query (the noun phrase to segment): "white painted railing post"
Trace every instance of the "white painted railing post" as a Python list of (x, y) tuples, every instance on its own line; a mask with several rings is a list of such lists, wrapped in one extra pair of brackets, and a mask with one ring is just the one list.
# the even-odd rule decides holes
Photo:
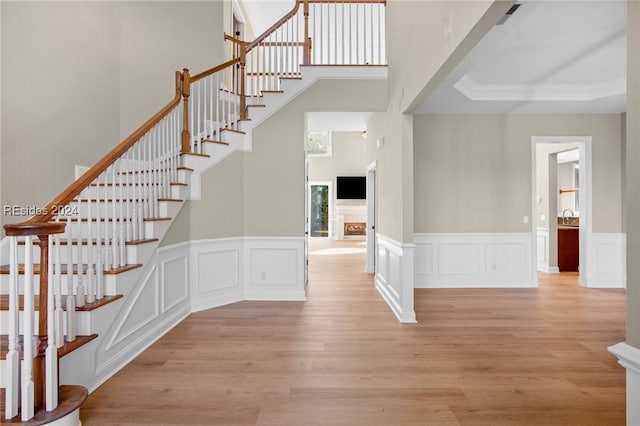
[(5, 418), (10, 419), (18, 415), (19, 404), (20, 372), (20, 358), (18, 350), (19, 321), (18, 270), (18, 244), (17, 237), (11, 236), (8, 239), (10, 247), (9, 303), (9, 322), (8, 351), (5, 361), (6, 367), (5, 372), (6, 376), (5, 401)]
[[(45, 350), (45, 407), (47, 411), (53, 411), (58, 405), (58, 362), (55, 326), (54, 309), (54, 265), (56, 270), (59, 268), (59, 262), (54, 263), (54, 239), (51, 235), (48, 239), (48, 283), (46, 296), (48, 300), (47, 307), (47, 346)], [(60, 247), (55, 247), (56, 253)]]
[(34, 416), (34, 384), (33, 379), (34, 337), (34, 304), (33, 271), (32, 236), (25, 236), (24, 288), (24, 303), (23, 316), (24, 320), (23, 331), (23, 353), (21, 395), (21, 417), (22, 421), (26, 421), (30, 419)]

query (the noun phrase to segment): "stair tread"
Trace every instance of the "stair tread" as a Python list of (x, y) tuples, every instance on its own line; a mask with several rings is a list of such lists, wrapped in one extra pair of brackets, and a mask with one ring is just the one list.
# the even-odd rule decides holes
[[(75, 340), (71, 342), (65, 342), (63, 346), (58, 349), (58, 356), (59, 358), (64, 356), (83, 346), (98, 337), (98, 333), (85, 336), (76, 336)], [(0, 335), (0, 360), (5, 360), (8, 352), (8, 335)], [(23, 337), (22, 334), (19, 338), (19, 347), (21, 352), (22, 345), (22, 341)]]
[(227, 131), (240, 134), (246, 134), (246, 132), (230, 128), (222, 128), (221, 131)]
[[(94, 198), (92, 199), (77, 199), (71, 200), (71, 202), (78, 203), (78, 202), (82, 203), (93, 202), (91, 203), (102, 202), (100, 203), (109, 202), (113, 202), (114, 200), (110, 198), (105, 199), (105, 198), (96, 199)], [(132, 198), (126, 198), (124, 199), (117, 199), (114, 201), (119, 202), (129, 202), (134, 203), (140, 201)], [(179, 199), (163, 198), (159, 198), (159, 201), (184, 201)]]
[[(80, 407), (86, 400), (88, 396), (88, 391), (84, 386), (68, 385), (61, 385), (59, 388), (58, 401), (58, 407), (54, 410), (49, 412), (42, 408), (36, 411), (34, 417), (30, 420), (26, 422), (22, 422), (19, 415), (9, 420), (2, 418), (2, 424), (19, 424), (25, 426), (37, 426), (51, 423), (68, 415)], [(5, 399), (5, 390), (0, 388), (0, 409), (4, 417)]]
[[(128, 271), (137, 268), (142, 267), (142, 264), (127, 264), (127, 265), (113, 269), (106, 270), (104, 273), (106, 275), (114, 275)], [(0, 274), (5, 275), (9, 274), (9, 265), (0, 265)], [(39, 275), (40, 269), (40, 264), (37, 263), (33, 265), (33, 275)], [(73, 274), (78, 274), (78, 264), (72, 264), (72, 270)], [(62, 263), (61, 268), (61, 272), (66, 275), (67, 272), (67, 265)], [(20, 263), (19, 266), (19, 273), (22, 274), (24, 273), (24, 264)], [(82, 270), (85, 271), (88, 269), (88, 264), (82, 264)]]
[(189, 152), (191, 153), (183, 153), (179, 154), (182, 156), (186, 156), (188, 155), (192, 156), (196, 156), (208, 158), (211, 156), (209, 154), (193, 153)]
[[(84, 306), (75, 308), (76, 311), (87, 312), (95, 310), (100, 307), (120, 299), (124, 296), (120, 295), (116, 295), (114, 296), (106, 296), (91, 303), (86, 303)], [(9, 311), (9, 295), (0, 295), (0, 311)], [(19, 295), (19, 310), (24, 310), (24, 295)], [(34, 296), (34, 310), (39, 310), (39, 296)], [(62, 308), (66, 310), (66, 297), (62, 297)]]
[[(60, 221), (63, 222), (69, 222), (67, 221), (76, 222), (86, 222), (89, 220), (86, 218), (66, 217), (62, 216), (64, 217), (59, 217)], [(147, 221), (156, 221), (171, 220), (171, 218), (167, 217), (162, 217), (158, 218), (145, 218), (142, 220)], [(114, 218), (108, 217), (110, 218), (99, 218), (101, 219), (96, 218), (92, 218), (91, 221), (94, 222), (100, 221), (101, 222), (107, 221), (109, 222), (113, 222)]]
[[(134, 240), (125, 241), (125, 245), (138, 245), (155, 242), (160, 240), (157, 238), (148, 239)], [(64, 246), (68, 245), (68, 239), (62, 237), (59, 242), (60, 246)], [(73, 239), (70, 244), (75, 246), (79, 245), (79, 239)], [(80, 241), (80, 245), (88, 245), (88, 240), (84, 239)], [(40, 240), (36, 239), (33, 242), (34, 245), (38, 245)], [(97, 241), (92, 239), (92, 245), (97, 245)], [(22, 240), (17, 243), (20, 245), (24, 245), (24, 241)]]
[(228, 147), (229, 143), (227, 142), (210, 139), (204, 139), (199, 142), (211, 143), (223, 145), (227, 145)]

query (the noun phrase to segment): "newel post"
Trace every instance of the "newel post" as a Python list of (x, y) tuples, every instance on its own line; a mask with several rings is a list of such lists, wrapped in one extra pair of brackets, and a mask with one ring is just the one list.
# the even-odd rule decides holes
[(190, 88), (191, 78), (189, 72), (189, 70), (185, 68), (182, 75), (182, 85), (183, 107), (183, 115), (182, 146), (182, 153), (191, 153), (190, 141), (191, 137), (189, 129), (189, 106)]
[(247, 43), (243, 42), (240, 45), (240, 101), (240, 119), (247, 119), (246, 95), (245, 91), (246, 71), (246, 49)]
[(304, 47), (303, 60), (303, 64), (306, 65), (310, 64), (311, 52), (311, 39), (309, 36), (309, 26), (308, 22), (309, 18), (309, 0), (304, 0), (303, 15), (304, 13)]

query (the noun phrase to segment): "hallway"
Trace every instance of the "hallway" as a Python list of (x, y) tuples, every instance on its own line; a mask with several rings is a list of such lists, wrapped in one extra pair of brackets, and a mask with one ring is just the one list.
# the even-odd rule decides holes
[(416, 290), (417, 324), (400, 324), (372, 285), (372, 276), (364, 274), (364, 242), (313, 240), (310, 245), (310, 276), (307, 302), (243, 302), (191, 315), (92, 394), (82, 409), (83, 425), (324, 425), (588, 425), (624, 425), (625, 371), (605, 348), (624, 339), (625, 293), (619, 290), (586, 290), (575, 285), (575, 275), (540, 275), (540, 289)]

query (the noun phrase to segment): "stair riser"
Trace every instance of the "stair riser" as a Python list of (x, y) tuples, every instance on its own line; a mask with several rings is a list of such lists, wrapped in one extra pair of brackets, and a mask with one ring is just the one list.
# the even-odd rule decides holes
[[(132, 217), (134, 212), (140, 214), (145, 203), (129, 201), (122, 202), (118, 201), (114, 202), (109, 200), (108, 202), (102, 202), (99, 206), (95, 203), (79, 202), (72, 202), (67, 209), (69, 214), (62, 217), (78, 218), (77, 217), (87, 218), (90, 212), (92, 218), (109, 218), (122, 216), (126, 218)], [(164, 196), (160, 196), (157, 198), (165, 198)], [(164, 201), (160, 201), (159, 203), (164, 203)]]
[[(90, 246), (84, 245), (81, 246), (71, 245), (71, 263), (75, 264), (79, 263), (79, 255), (81, 255), (84, 263), (97, 264), (98, 259), (102, 259), (103, 264), (106, 262), (112, 263), (113, 259), (106, 256), (107, 249), (112, 255), (115, 249), (110, 245), (103, 245), (99, 246), (95, 245)], [(157, 245), (153, 243), (143, 243), (145, 244), (125, 245), (125, 258), (124, 263), (129, 264), (142, 263), (143, 260), (147, 260), (154, 251), (148, 252), (151, 250)], [(67, 265), (69, 258), (68, 246), (61, 246), (60, 259), (61, 264)], [(40, 259), (40, 249), (36, 246), (34, 248), (32, 258), (37, 260), (38, 264)], [(25, 250), (19, 250), (18, 260), (20, 264), (24, 262), (25, 254)]]
[[(120, 274), (116, 275), (104, 275), (104, 295), (113, 296), (117, 294), (123, 294), (121, 293), (116, 293), (115, 290), (119, 286), (116, 282), (118, 276), (123, 276), (124, 274)], [(0, 294), (9, 294), (9, 275), (0, 275)], [(63, 295), (67, 295), (67, 274), (62, 274), (62, 281), (61, 291)], [(24, 276), (20, 275), (18, 279), (18, 292), (20, 295), (24, 294)], [(35, 296), (39, 294), (39, 275), (34, 275), (34, 285), (33, 287)], [(74, 275), (72, 284), (73, 288), (77, 287), (77, 275)], [(126, 272), (126, 274), (131, 272)]]
[[(91, 331), (92, 323), (92, 318), (100, 309), (92, 311), (76, 311), (76, 335), (88, 335), (93, 333), (96, 331)], [(9, 311), (0, 311), (0, 334), (9, 334), (9, 321), (10, 315)], [(19, 314), (20, 327), (19, 330), (19, 334), (24, 334), (24, 330), (23, 326), (24, 322), (24, 313), (22, 310)], [(34, 314), (34, 334), (37, 334), (38, 328), (39, 313), (37, 310)], [(66, 329), (66, 312), (63, 318), (63, 329)], [(118, 301), (110, 303), (113, 304), (118, 303), (116, 302)]]

